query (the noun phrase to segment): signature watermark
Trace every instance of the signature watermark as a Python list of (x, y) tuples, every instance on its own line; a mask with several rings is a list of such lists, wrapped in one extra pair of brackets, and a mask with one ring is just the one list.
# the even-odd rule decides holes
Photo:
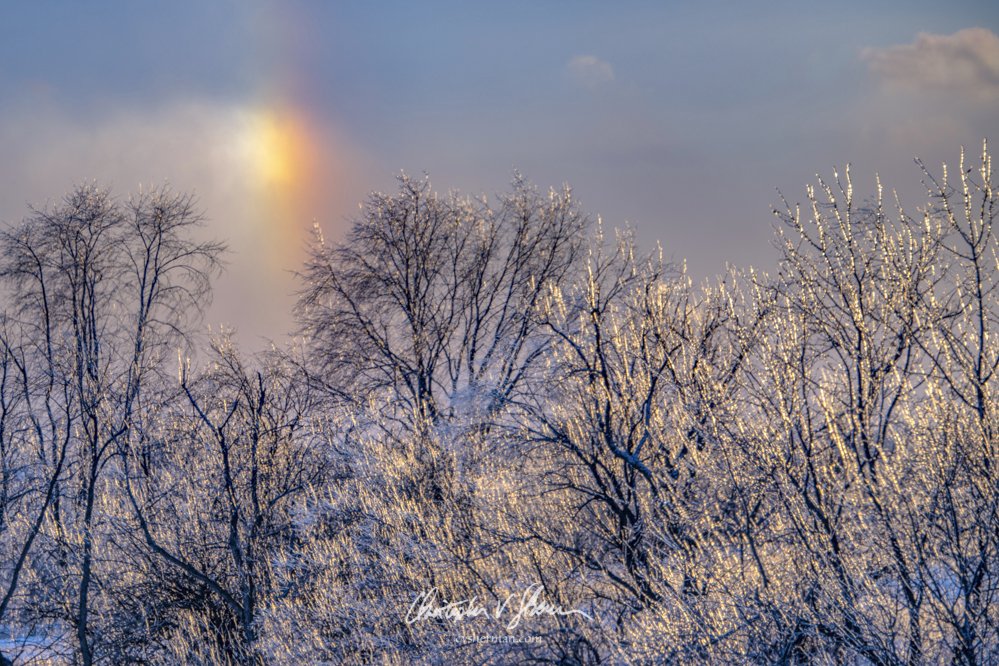
[(484, 644), (540, 644), (544, 641), (540, 635), (507, 635), (485, 634), (455, 634), (454, 639), (455, 645)]
[(544, 597), (544, 588), (538, 584), (533, 584), (519, 593), (513, 592), (497, 602), (495, 606), (487, 607), (478, 601), (477, 595), (467, 599), (446, 601), (435, 586), (419, 593), (406, 612), (405, 621), (408, 626), (427, 620), (445, 619), (455, 622), (480, 619), (506, 620), (506, 629), (513, 632), (523, 621), (543, 616), (579, 616), (592, 622), (592, 617), (581, 609), (567, 609), (551, 602)]

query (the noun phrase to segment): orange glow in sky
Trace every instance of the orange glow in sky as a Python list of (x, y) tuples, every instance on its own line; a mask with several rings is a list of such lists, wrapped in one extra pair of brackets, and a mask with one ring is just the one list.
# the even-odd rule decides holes
[(256, 120), (252, 145), (254, 166), (262, 186), (279, 194), (300, 187), (302, 178), (307, 176), (314, 159), (307, 129), (302, 122), (287, 113), (280, 115), (272, 111), (260, 113)]
[(266, 228), (267, 242), (279, 262), (286, 263), (299, 256), (307, 233), (314, 219), (321, 215), (325, 189), (332, 186), (332, 159), (329, 153), (330, 146), (324, 132), (301, 111), (293, 108), (273, 108), (254, 111), (245, 127), (244, 144), (251, 190), (255, 196), (257, 208)]

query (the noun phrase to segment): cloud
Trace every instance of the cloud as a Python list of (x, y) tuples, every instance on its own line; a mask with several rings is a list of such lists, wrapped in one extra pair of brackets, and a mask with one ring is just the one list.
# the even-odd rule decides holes
[(986, 101), (999, 99), (999, 36), (984, 28), (968, 28), (950, 35), (918, 34), (913, 43), (880, 48), (866, 48), (860, 54), (871, 70), (888, 88), (906, 91), (931, 91), (955, 94), (965, 98)]
[(613, 68), (609, 63), (591, 55), (576, 55), (569, 60), (566, 66), (569, 76), (578, 84), (591, 89), (614, 80), (615, 76)]

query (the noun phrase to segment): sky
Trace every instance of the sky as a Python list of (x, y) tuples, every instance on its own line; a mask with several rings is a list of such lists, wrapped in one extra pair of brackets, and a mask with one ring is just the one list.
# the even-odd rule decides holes
[(917, 155), (938, 172), (940, 161), (956, 162), (961, 145), (974, 155), (985, 138), (999, 141), (999, 2), (712, 2), (313, 2), (265, 0), (41, 2), (4, 4), (0, 32), (0, 224), (12, 223), (60, 198), (76, 184), (97, 182), (124, 198), (141, 187), (164, 186), (196, 195), (208, 220), (206, 234), (229, 242), (227, 273), (219, 280), (205, 326), (234, 328), (241, 345), (258, 350), (292, 332), (296, 277), (315, 224), (331, 243), (343, 238), (369, 191), (392, 191), (399, 173), (429, 174), (436, 189), (491, 195), (504, 191), (516, 170), (542, 188), (568, 183), (586, 211), (609, 227), (631, 226), (645, 250), (661, 244), (666, 258), (685, 263), (695, 280), (706, 280), (732, 266), (770, 269), (776, 256), (771, 240), (778, 189), (793, 203), (803, 199), (806, 184), (851, 162), (858, 194), (873, 193), (875, 172), (913, 208), (922, 202)]

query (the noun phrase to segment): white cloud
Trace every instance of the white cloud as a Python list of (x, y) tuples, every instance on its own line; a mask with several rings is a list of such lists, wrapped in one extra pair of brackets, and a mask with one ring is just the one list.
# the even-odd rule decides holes
[(887, 87), (910, 91), (933, 91), (944, 92), (970, 99), (986, 101), (999, 99), (999, 36), (984, 28), (968, 28), (950, 35), (918, 34), (913, 43), (882, 48), (869, 48), (862, 51), (862, 57), (868, 64), (870, 69)]
[(586, 87), (593, 88), (614, 80), (615, 76), (613, 68), (609, 63), (591, 55), (576, 55), (569, 60), (566, 66), (568, 73), (575, 82)]

